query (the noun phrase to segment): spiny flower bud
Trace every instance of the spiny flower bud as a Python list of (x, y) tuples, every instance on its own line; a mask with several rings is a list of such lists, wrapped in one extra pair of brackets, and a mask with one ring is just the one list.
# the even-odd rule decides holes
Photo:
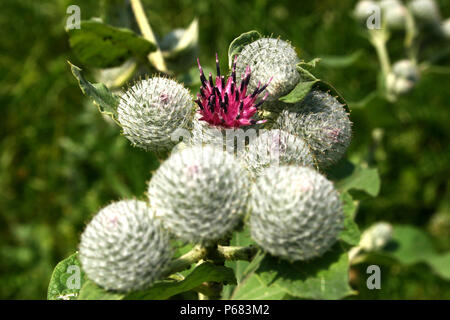
[(391, 29), (396, 29), (401, 30), (405, 29), (406, 23), (407, 14), (407, 10), (405, 6), (398, 0), (383, 0), (380, 2), (380, 6), (383, 12), (384, 21), (387, 27)]
[(343, 105), (335, 98), (328, 93), (317, 90), (312, 90), (301, 102), (296, 104), (290, 109), (283, 111), (276, 121), (275, 127), (301, 137), (307, 143), (314, 155), (316, 161), (320, 167), (326, 167), (336, 162), (341, 159), (350, 143), (352, 134), (351, 127), (351, 122)]
[(252, 188), (250, 204), (251, 208), (250, 225), (252, 237), (258, 245), (271, 254), (292, 261), (307, 260), (320, 256), (332, 247), (343, 227), (343, 221), (344, 217), (338, 192), (334, 189), (333, 184), (315, 170), (309, 168), (290, 166), (268, 167)]
[(157, 216), (161, 216), (166, 227), (173, 233), (182, 240), (190, 242), (206, 244), (219, 240), (235, 228), (245, 212), (249, 185), (247, 174), (240, 164), (232, 155), (210, 146), (203, 147), (197, 146), (182, 150), (171, 155), (158, 169), (149, 183), (148, 194), (152, 207), (155, 211)]
[(124, 134), (134, 145), (147, 150), (169, 150), (174, 144), (171, 138), (171, 134), (176, 130), (180, 128), (189, 128), (193, 117), (193, 102), (188, 90), (173, 80), (161, 77), (155, 77), (149, 79), (138, 81), (122, 95), (118, 108), (118, 121), (122, 125)]
[(409, 5), (412, 13), (417, 19), (427, 24), (431, 24), (431, 25), (439, 23), (441, 18), (440, 12), (438, 6), (434, 0), (412, 0)]
[(363, 233), (361, 236), (361, 240), (359, 246), (363, 249), (369, 251), (376, 251), (381, 249), (391, 240), (393, 232), (393, 228), (391, 224), (384, 222), (380, 222), (373, 225), (365, 231)]
[(81, 237), (79, 248), (79, 254), (81, 265), (88, 278), (107, 290), (114, 290), (124, 292), (139, 290), (149, 286), (162, 278), (172, 257), (172, 251), (170, 245), (168, 232), (163, 229), (160, 222), (152, 216), (145, 202), (133, 200), (124, 200), (111, 204), (100, 210), (87, 226)]
[(287, 42), (280, 39), (268, 38), (261, 38), (245, 46), (244, 47), (238, 57), (236, 72), (238, 77), (244, 78), (249, 66), (252, 73), (248, 86), (250, 92), (255, 90), (263, 84), (270, 83), (267, 89), (268, 93), (267, 102), (261, 107), (270, 111), (271, 102), (276, 101), (282, 96), (290, 92), (297, 84), (300, 80), (300, 75), (297, 70), (296, 66), (300, 61), (295, 51), (295, 48)]
[(395, 95), (400, 95), (405, 94), (411, 91), (415, 86), (419, 80), (420, 76), (419, 71), (417, 67), (412, 61), (408, 60), (400, 60), (393, 65), (392, 70), (389, 74), (387, 78), (387, 87), (389, 91)]
[(260, 175), (262, 170), (270, 166), (285, 165), (292, 164), (302, 166), (314, 167), (314, 158), (309, 148), (303, 139), (299, 137), (278, 129), (272, 129), (274, 130), (264, 131), (254, 141), (250, 143), (248, 148), (245, 153), (243, 159), (249, 171), (256, 176)]

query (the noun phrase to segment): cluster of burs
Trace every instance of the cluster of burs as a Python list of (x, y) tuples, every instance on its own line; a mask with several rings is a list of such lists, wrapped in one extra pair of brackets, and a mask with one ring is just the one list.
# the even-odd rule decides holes
[[(227, 151), (211, 139), (193, 139), (177, 145), (172, 138), (172, 133), (182, 128), (196, 136), (195, 128), (224, 131), (199, 119), (192, 96), (187, 89), (175, 81), (164, 77), (155, 77), (138, 81), (123, 94), (118, 109), (118, 120), (125, 136), (133, 145), (152, 151), (171, 151), (169, 156), (154, 173), (148, 185), (147, 201), (125, 200), (113, 203), (101, 209), (88, 225), (81, 237), (79, 256), (83, 269), (90, 279), (105, 289), (123, 291), (140, 290), (167, 276), (173, 252), (171, 248), (172, 239), (210, 247), (230, 237), (233, 231), (247, 224), (256, 245), (272, 255), (291, 261), (308, 260), (320, 256), (332, 247), (343, 227), (344, 217), (340, 196), (333, 184), (319, 171), (340, 160), (351, 140), (351, 123), (344, 105), (328, 92), (312, 89), (301, 102), (290, 104), (279, 102), (279, 98), (290, 92), (302, 79), (296, 66), (300, 61), (293, 46), (282, 39), (261, 38), (244, 46), (237, 57), (236, 78), (243, 79), (242, 90), (247, 86), (248, 94), (268, 82), (266, 101), (261, 106), (259, 117), (270, 113), (271, 121), (240, 128), (230, 128), (240, 130), (259, 129), (260, 134), (249, 142), (242, 152)], [(251, 71), (251, 77), (244, 78), (248, 65)]]
[[(370, 17), (375, 17), (378, 12), (380, 15), (380, 28), (391, 33), (406, 33), (406, 44), (414, 38), (421, 39), (422, 44), (428, 44), (433, 41), (440, 43), (448, 43), (450, 40), (450, 18), (442, 20), (439, 8), (435, 0), (411, 0), (407, 1), (395, 0), (362, 0), (357, 3), (354, 11), (354, 15), (362, 24), (366, 24)], [(410, 92), (416, 85), (420, 79), (420, 70), (417, 59), (411, 58), (398, 60), (393, 64), (389, 75), (386, 80), (386, 84), (390, 92), (395, 95), (401, 95)]]

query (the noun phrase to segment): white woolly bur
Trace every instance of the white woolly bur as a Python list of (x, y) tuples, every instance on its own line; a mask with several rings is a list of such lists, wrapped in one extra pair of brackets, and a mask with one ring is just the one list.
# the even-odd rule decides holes
[(244, 155), (243, 159), (249, 171), (256, 176), (260, 175), (262, 170), (267, 167), (273, 165), (281, 165), (294, 164), (300, 166), (314, 167), (314, 158), (309, 148), (303, 139), (299, 137), (278, 129), (273, 129), (275, 130), (264, 131), (253, 141), (250, 144)]
[(175, 144), (171, 139), (171, 134), (176, 130), (182, 128), (190, 128), (193, 116), (193, 102), (188, 90), (173, 80), (160, 77), (157, 77), (139, 81), (125, 92), (122, 97), (118, 107), (118, 120), (123, 128), (123, 133), (128, 140), (134, 145), (147, 150), (166, 150), (171, 148)]
[(342, 229), (344, 217), (338, 192), (334, 189), (333, 184), (320, 174), (312, 169), (293, 166), (268, 167), (253, 186), (250, 199), (251, 213), (250, 220), (251, 236), (259, 246), (271, 254), (292, 261), (307, 260), (323, 255), (336, 241), (339, 233)]
[(166, 227), (180, 239), (190, 242), (206, 244), (220, 239), (235, 228), (245, 212), (248, 195), (248, 178), (247, 174), (240, 164), (232, 155), (210, 146), (198, 146), (188, 148), (173, 154), (158, 169), (149, 183), (148, 194), (152, 208), (154, 208), (156, 215), (161, 216)]
[(266, 102), (260, 107), (266, 109), (270, 109), (270, 101), (275, 101), (280, 97), (290, 92), (297, 84), (300, 80), (300, 75), (297, 70), (296, 66), (300, 61), (295, 51), (294, 47), (287, 42), (280, 39), (268, 38), (261, 38), (245, 46), (239, 55), (237, 61), (237, 77), (239, 78), (244, 75), (247, 66), (250, 66), (251, 74), (248, 91), (251, 92), (260, 85), (267, 84), (272, 77), (272, 79), (266, 90), (269, 94)]
[(351, 122), (345, 109), (343, 104), (329, 94), (318, 90), (312, 90), (301, 102), (294, 105), (288, 110), (284, 110), (276, 120), (275, 127), (301, 137), (308, 145), (312, 151), (316, 161), (321, 168), (326, 167), (336, 162), (341, 159), (350, 143), (352, 134), (351, 127)]
[(79, 256), (82, 267), (88, 278), (107, 290), (115, 290), (123, 292), (132, 291), (143, 289), (161, 278), (172, 258), (172, 251), (170, 245), (168, 232), (163, 229), (160, 222), (151, 215), (146, 203), (142, 201), (130, 200), (124, 200), (111, 204), (100, 210), (88, 225), (82, 235), (79, 247)]

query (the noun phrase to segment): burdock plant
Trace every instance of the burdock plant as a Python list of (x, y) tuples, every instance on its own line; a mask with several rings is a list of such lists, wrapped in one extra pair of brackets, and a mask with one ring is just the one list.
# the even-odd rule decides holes
[[(129, 50), (149, 58), (150, 67), (165, 72), (138, 80), (127, 89), (114, 94), (102, 83), (92, 84), (85, 79), (80, 69), (72, 64), (72, 70), (84, 93), (96, 103), (101, 111), (116, 121), (131, 144), (150, 152), (157, 152), (161, 163), (149, 181), (147, 193), (138, 199), (122, 199), (98, 211), (82, 233), (78, 252), (57, 265), (49, 287), (49, 299), (58, 299), (70, 296), (79, 299), (159, 299), (191, 297), (194, 291), (200, 299), (235, 298), (260, 299), (259, 292), (265, 292), (264, 298), (280, 299), (287, 295), (303, 298), (343, 298), (352, 292), (348, 283), (349, 260), (348, 251), (359, 243), (359, 230), (353, 220), (356, 208), (349, 190), (354, 188), (375, 195), (379, 186), (376, 171), (342, 160), (352, 136), (348, 109), (344, 100), (332, 86), (313, 75), (317, 59), (307, 62), (299, 59), (293, 44), (278, 38), (263, 38), (256, 30), (244, 33), (231, 42), (228, 54), (230, 72), (222, 73), (216, 54), (216, 75), (207, 77), (198, 59), (200, 90), (192, 94), (184, 84), (176, 81), (178, 74), (164, 68), (166, 64), (157, 42), (152, 40), (151, 31), (139, 1), (130, 1), (144, 38), (108, 26), (112, 36), (131, 37), (128, 45), (139, 44), (149, 50)], [(243, 134), (234, 136), (245, 148), (236, 154), (224, 151), (225, 137), (219, 136), (227, 130), (242, 130)], [(80, 287), (66, 287), (63, 275), (70, 264), (81, 265)], [(79, 37), (89, 31), (82, 28), (75, 36)], [(179, 135), (188, 140), (177, 146)], [(209, 134), (215, 130), (219, 135), (211, 139)], [(262, 108), (268, 102), (277, 108)], [(206, 137), (199, 134), (198, 129), (205, 129)], [(243, 268), (243, 261), (250, 262), (249, 268)], [(333, 169), (333, 165), (340, 160), (340, 165)], [(99, 43), (85, 43), (94, 47)], [(186, 50), (187, 57), (193, 50)]]
[[(380, 66), (381, 75), (377, 92), (373, 92), (367, 96), (367, 101), (379, 95), (391, 102), (394, 102), (401, 97), (412, 92), (419, 83), (422, 76), (428, 73), (447, 73), (447, 70), (438, 64), (448, 56), (449, 37), (448, 24), (442, 20), (438, 4), (435, 0), (412, 0), (408, 1), (396, 0), (361, 0), (356, 4), (353, 14), (362, 29), (362, 33), (370, 42), (376, 51)], [(398, 52), (396, 43), (398, 36), (402, 37), (403, 54), (394, 58), (398, 62), (392, 63), (391, 52)]]

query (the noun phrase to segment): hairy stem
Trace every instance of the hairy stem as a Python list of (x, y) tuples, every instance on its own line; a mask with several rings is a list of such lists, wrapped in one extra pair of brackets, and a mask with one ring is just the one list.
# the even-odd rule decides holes
[(197, 262), (206, 257), (207, 252), (206, 248), (199, 246), (197, 246), (193, 248), (193, 249), (182, 256), (172, 261), (168, 271), (167, 272), (168, 275), (188, 269), (191, 265)]
[(389, 56), (386, 48), (386, 44), (388, 39), (388, 36), (384, 30), (372, 30), (370, 34), (370, 40), (372, 44), (375, 48), (380, 62), (384, 79), (386, 78), (390, 71), (391, 67)]
[(370, 41), (376, 50), (379, 61), (381, 65), (382, 74), (383, 78), (383, 88), (387, 98), (391, 101), (393, 98), (387, 89), (387, 82), (388, 76), (391, 70), (391, 65), (389, 55), (386, 46), (387, 40), (388, 42), (389, 34), (383, 29), (379, 30), (370, 30)]
[(251, 261), (256, 254), (257, 252), (257, 248), (253, 246), (244, 247), (238, 246), (220, 246), (220, 244), (217, 248), (217, 252), (224, 260), (228, 260), (233, 261), (238, 260)]
[(414, 63), (417, 63), (417, 59), (418, 51), (416, 40), (418, 33), (415, 21), (413, 16), (410, 10), (406, 10), (406, 31), (404, 44), (409, 57)]
[(167, 68), (163, 57), (152, 29), (146, 16), (141, 2), (140, 0), (130, 0), (132, 8), (134, 14), (140, 30), (144, 38), (155, 44), (157, 48), (157, 50), (149, 54), (148, 59), (153, 64), (155, 68), (162, 72), (167, 72)]
[(198, 262), (203, 259), (210, 259), (216, 262), (228, 260), (231, 261), (241, 260), (246, 261), (251, 261), (257, 252), (257, 248), (253, 246), (246, 247), (236, 246), (223, 246), (219, 245), (216, 247), (203, 247), (198, 245), (182, 256), (172, 261), (168, 271), (167, 272), (167, 276), (187, 269), (193, 264)]

